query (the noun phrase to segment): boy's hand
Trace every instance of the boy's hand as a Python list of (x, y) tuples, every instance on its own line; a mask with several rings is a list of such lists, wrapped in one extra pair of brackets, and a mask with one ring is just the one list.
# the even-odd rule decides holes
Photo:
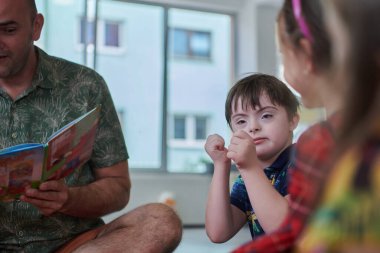
[(227, 154), (228, 150), (224, 147), (225, 143), (224, 139), (220, 136), (216, 134), (215, 134), (208, 136), (208, 137), (204, 146), (206, 151), (214, 163), (230, 163), (230, 159), (227, 158)]
[(232, 135), (230, 143), (228, 150), (227, 157), (233, 160), (236, 164), (239, 169), (246, 169), (254, 167), (258, 164), (258, 160), (256, 152), (256, 147), (252, 138), (249, 134), (242, 130), (238, 130)]

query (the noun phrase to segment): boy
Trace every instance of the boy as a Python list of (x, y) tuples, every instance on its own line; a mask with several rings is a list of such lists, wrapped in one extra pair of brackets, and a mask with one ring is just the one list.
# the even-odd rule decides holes
[[(234, 236), (242, 227), (248, 221), (251, 234), (253, 238), (266, 232), (270, 232), (277, 228), (287, 213), (288, 208), (286, 175), (289, 164), (293, 135), (293, 131), (297, 126), (299, 119), (298, 111), (299, 103), (295, 96), (284, 83), (272, 76), (263, 74), (254, 74), (242, 79), (233, 86), (227, 97), (225, 109), (226, 119), (233, 133), (228, 149), (224, 147), (225, 142), (221, 136), (215, 134), (208, 137), (205, 146), (205, 150), (214, 162), (214, 173), (209, 192), (206, 211), (206, 232), (211, 240), (218, 243), (225, 242)], [(229, 175), (232, 160), (235, 163), (240, 173), (234, 184), (230, 196), (229, 191)]]

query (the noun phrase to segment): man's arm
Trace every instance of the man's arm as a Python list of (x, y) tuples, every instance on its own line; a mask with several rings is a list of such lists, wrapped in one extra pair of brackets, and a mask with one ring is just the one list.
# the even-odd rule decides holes
[(76, 187), (69, 187), (65, 185), (63, 180), (55, 181), (48, 181), (41, 184), (38, 190), (30, 188), (26, 191), (25, 195), (21, 197), (22, 201), (28, 202), (34, 205), (45, 215), (49, 215), (58, 212), (77, 217), (99, 217), (112, 212), (122, 209), (129, 201), (131, 184), (128, 169), (128, 163), (125, 161), (112, 166), (95, 170), (95, 181), (87, 185)]

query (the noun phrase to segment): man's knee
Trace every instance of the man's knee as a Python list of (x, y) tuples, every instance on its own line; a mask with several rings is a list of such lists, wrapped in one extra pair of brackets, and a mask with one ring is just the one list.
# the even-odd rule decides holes
[(152, 218), (157, 222), (153, 222), (158, 226), (159, 226), (161, 230), (165, 230), (166, 235), (171, 237), (176, 240), (180, 240), (182, 236), (182, 223), (180, 218), (176, 212), (170, 207), (164, 204), (158, 203), (147, 204), (142, 206), (141, 208), (145, 209), (145, 213), (147, 213), (147, 216)]
[(166, 224), (172, 228), (174, 229), (178, 229), (182, 230), (182, 223), (180, 218), (176, 212), (170, 207), (164, 204), (158, 203), (150, 203), (152, 204), (147, 204), (143, 206), (142, 207), (148, 215), (149, 216), (153, 217), (161, 222)]

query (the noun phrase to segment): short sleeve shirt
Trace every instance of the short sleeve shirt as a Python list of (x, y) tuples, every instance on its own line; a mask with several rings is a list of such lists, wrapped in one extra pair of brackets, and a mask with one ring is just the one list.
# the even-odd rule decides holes
[[(4, 90), (0, 89), (0, 149), (23, 143), (45, 143), (50, 135), (68, 123), (99, 105), (101, 106), (100, 119), (93, 151), (90, 161), (70, 175), (65, 178), (65, 183), (69, 186), (79, 186), (89, 184), (95, 180), (94, 173), (97, 169), (114, 165), (129, 158), (118, 117), (110, 94), (105, 82), (101, 76), (91, 69), (62, 59), (50, 56), (37, 47), (38, 65), (31, 86), (22, 94), (13, 100)], [(104, 224), (100, 218), (79, 218), (58, 213), (48, 217), (41, 214), (33, 205), (16, 200), (11, 202), (0, 202), (0, 252), (8, 250), (15, 252), (50, 252), (78, 234)]]
[[(230, 200), (231, 204), (235, 206), (239, 209), (246, 214), (248, 225), (251, 233), (252, 239), (265, 233), (258, 221), (250, 201), (246, 187), (240, 174), (235, 181), (232, 188), (230, 196)], [(272, 165), (264, 169), (264, 172), (269, 180), (277, 191), (283, 196), (287, 196), (287, 171), (290, 166), (291, 161), (290, 157), (291, 157), (294, 145), (291, 145), (282, 152)]]

